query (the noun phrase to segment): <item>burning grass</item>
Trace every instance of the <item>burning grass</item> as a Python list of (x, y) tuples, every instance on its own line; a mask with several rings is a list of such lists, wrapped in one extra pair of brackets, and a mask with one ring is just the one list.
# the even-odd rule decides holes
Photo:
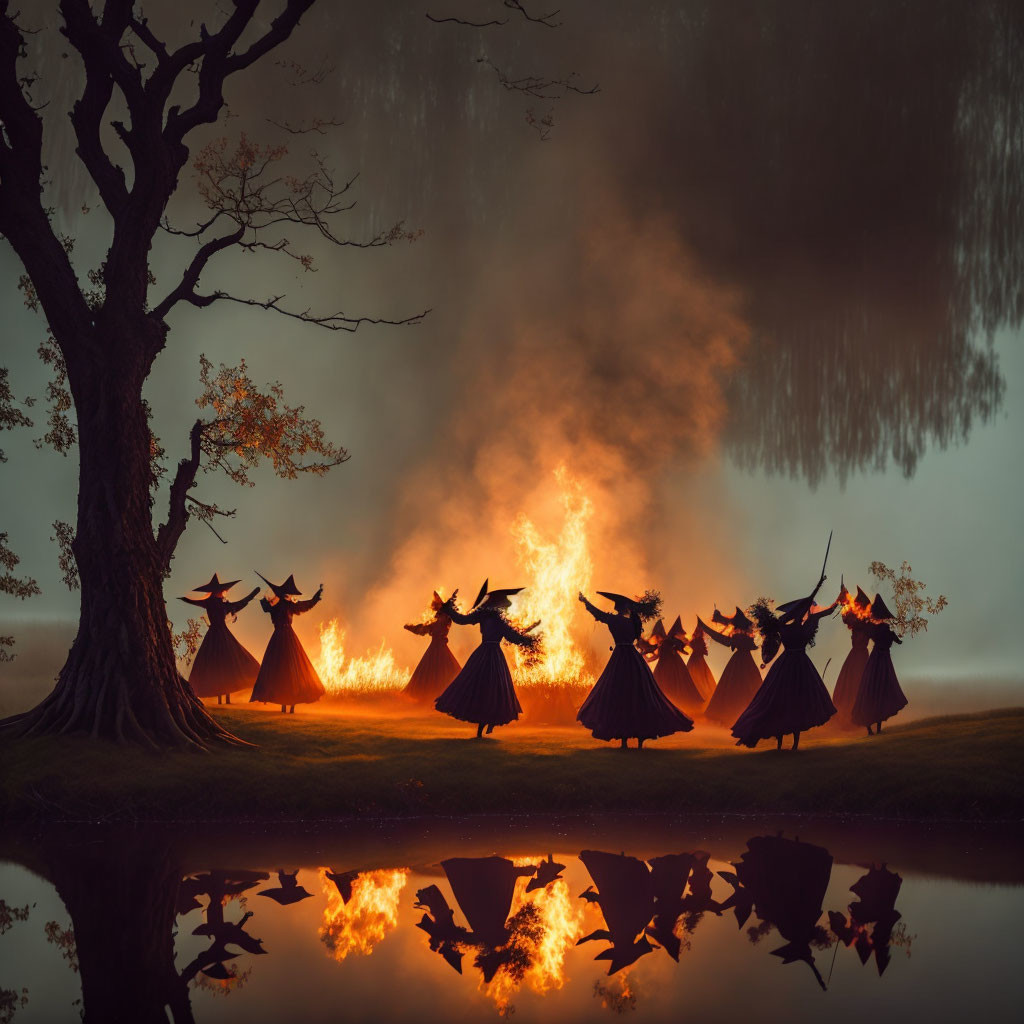
[(385, 714), (382, 706), (367, 705), (358, 710), (288, 715), (238, 706), (211, 709), (232, 731), (260, 746), (254, 750), (228, 750), (201, 757), (185, 754), (153, 755), (78, 738), (9, 742), (0, 752), (0, 819), (236, 821), (497, 813), (661, 812), (867, 815), (921, 819), (1018, 820), (1024, 817), (1024, 796), (1018, 783), (1024, 767), (1024, 708), (953, 716), (895, 725), (875, 739), (806, 735), (796, 756), (766, 748), (751, 752), (734, 749), (724, 731), (705, 727), (657, 742), (640, 753), (597, 743), (580, 727), (509, 726), (487, 741), (470, 740), (470, 730), (439, 715)]

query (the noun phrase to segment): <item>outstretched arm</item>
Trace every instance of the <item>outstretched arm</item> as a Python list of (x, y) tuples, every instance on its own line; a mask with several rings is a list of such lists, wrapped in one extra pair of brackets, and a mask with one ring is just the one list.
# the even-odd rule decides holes
[(613, 618), (611, 614), (604, 611), (594, 605), (580, 592), (578, 598), (593, 618), (609, 626)]
[(432, 623), (417, 623), (413, 624), (408, 624), (404, 625), (404, 629), (416, 635), (431, 635), (432, 627)]
[(732, 638), (712, 628), (705, 623), (698, 616), (698, 621), (700, 628), (705, 635), (710, 637), (716, 642), (726, 647), (733, 648), (733, 643)]
[(481, 617), (481, 611), (472, 611), (467, 614), (460, 613), (455, 605), (455, 600), (458, 593), (457, 588), (448, 599), (443, 604), (441, 608), (442, 613), (449, 616), (454, 623), (461, 625), (470, 625), (479, 624)]
[(322, 599), (323, 585), (321, 584), (318, 590), (311, 599), (293, 603), (292, 607), (295, 614), (302, 614), (312, 609)]
[(198, 599), (187, 597), (181, 597), (179, 600), (205, 609), (208, 598)]
[(260, 587), (255, 587), (248, 595), (236, 602), (226, 602), (225, 611), (229, 614), (236, 614), (244, 609), (260, 591)]

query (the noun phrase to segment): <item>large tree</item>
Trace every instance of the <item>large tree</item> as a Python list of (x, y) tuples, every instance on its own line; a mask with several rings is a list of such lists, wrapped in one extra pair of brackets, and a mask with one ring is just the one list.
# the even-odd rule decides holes
[[(177, 671), (161, 586), (189, 516), (208, 517), (218, 511), (190, 494), (200, 468), (221, 468), (243, 483), (255, 457), (268, 456), (281, 476), (323, 471), (346, 457), (300, 409), (286, 406), (279, 389), (258, 390), (244, 368), (203, 365), (202, 415), (190, 432), (187, 452), (169, 483), (169, 503), (160, 523), (154, 523), (154, 439), (142, 390), (158, 355), (172, 340), (168, 319), (178, 307), (238, 301), (335, 330), (353, 330), (366, 319), (341, 312), (323, 315), (288, 307), (280, 295), (262, 299), (201, 287), (210, 260), (229, 251), (267, 252), (309, 263), (282, 232), (304, 228), (334, 244), (382, 245), (405, 235), (400, 227), (357, 243), (340, 237), (331, 222), (348, 208), (348, 182), (337, 183), (319, 160), (301, 174), (279, 169), (287, 150), (242, 139), (235, 145), (201, 136), (202, 129), (223, 117), (226, 84), (263, 60), (289, 38), (315, 0), (238, 0), (211, 10), (211, 23), (192, 22), (190, 40), (176, 46), (160, 36), (133, 0), (61, 0), (57, 6), (69, 56), (80, 62), (81, 90), (67, 119), (45, 119), (39, 74), (29, 66), (27, 40), (36, 28), (0, 0), (0, 232), (25, 267), (22, 288), (27, 304), (45, 316), (52, 362), (73, 403), (80, 466), (77, 516), (71, 546), (81, 588), (80, 628), (53, 693), (37, 707), (2, 724), (6, 730), (23, 734), (80, 732), (159, 747), (200, 747), (235, 740), (209, 716)], [(72, 241), (57, 230), (47, 199), (46, 131), (72, 131), (74, 151), (92, 180), (109, 224), (109, 244), (102, 265), (83, 274), (71, 259)], [(151, 249), (160, 230), (194, 242), (194, 250), (171, 287), (157, 294), (150, 268)], [(191, 158), (208, 215), (193, 226), (171, 224), (166, 211)]]

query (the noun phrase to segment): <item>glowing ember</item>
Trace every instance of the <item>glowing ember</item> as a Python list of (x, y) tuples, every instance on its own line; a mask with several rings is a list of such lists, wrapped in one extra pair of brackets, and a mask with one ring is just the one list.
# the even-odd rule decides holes
[(327, 877), (328, 868), (320, 868), (319, 873), (321, 886), (327, 901), (318, 935), (336, 961), (341, 962), (351, 954), (367, 956), (397, 925), (400, 898), (408, 877), (407, 869), (376, 870), (360, 873), (352, 882), (350, 900), (344, 902), (334, 882)]
[(405, 686), (408, 681), (408, 671), (398, 668), (391, 650), (386, 648), (383, 639), (379, 648), (360, 657), (348, 657), (344, 651), (345, 632), (340, 627), (337, 619), (332, 619), (320, 629), (320, 655), (316, 663), (316, 669), (328, 692), (333, 695), (346, 694), (369, 694), (390, 692)]
[(849, 614), (864, 621), (871, 621), (871, 610), (870, 605), (861, 605), (856, 602), (854, 595), (844, 588), (840, 595), (840, 601), (839, 610), (841, 615), (845, 616)]
[(580, 591), (589, 592), (593, 567), (588, 547), (587, 524), (593, 513), (593, 504), (563, 465), (555, 473), (565, 513), (564, 525), (556, 540), (549, 542), (542, 540), (533, 522), (521, 515), (513, 527), (519, 562), (524, 571), (528, 589), (516, 599), (515, 610), (517, 621), (525, 626), (539, 619), (544, 637), (544, 657), (538, 665), (526, 666), (518, 650), (513, 650), (515, 661), (514, 672), (517, 683), (528, 685), (590, 684), (594, 680), (584, 672), (584, 656), (573, 638), (573, 622), (580, 608), (577, 598)]

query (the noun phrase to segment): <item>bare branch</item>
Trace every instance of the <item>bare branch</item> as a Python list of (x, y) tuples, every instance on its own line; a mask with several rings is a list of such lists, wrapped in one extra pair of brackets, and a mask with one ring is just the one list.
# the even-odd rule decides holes
[(501, 26), (508, 23), (508, 18), (487, 21), (485, 22), (476, 22), (452, 16), (446, 17), (436, 17), (427, 12), (426, 17), (428, 20), (436, 24), (454, 23), (463, 26), (477, 28), (481, 28)]
[[(531, 15), (526, 9), (520, 0), (502, 0), (503, 6), (508, 9), (517, 12), (528, 22), (541, 25), (548, 28), (558, 28), (562, 23), (554, 20), (560, 13), (559, 9), (543, 15)], [(476, 28), (499, 27), (509, 23), (509, 17), (480, 22), (454, 16), (438, 17), (427, 12), (425, 18), (436, 24), (454, 23), (462, 26)]]
[(314, 118), (306, 125), (294, 125), (289, 122), (280, 122), (267, 118), (268, 123), (292, 135), (301, 135), (313, 133), (325, 135), (328, 128), (343, 126), (345, 122), (331, 119)]
[(499, 82), (505, 90), (520, 92), (539, 99), (552, 100), (560, 99), (570, 92), (582, 95), (591, 95), (601, 92), (599, 83), (589, 87), (580, 86), (578, 72), (573, 72), (562, 78), (549, 78), (533, 75), (511, 78), (487, 57), (479, 57), (475, 63), (486, 65), (494, 71)]
[(159, 528), (156, 537), (156, 543), (164, 574), (168, 573), (175, 548), (187, 524), (189, 515), (186, 503), (189, 489), (193, 486), (200, 466), (203, 422), (197, 418), (189, 433), (189, 454), (180, 461), (170, 488), (168, 503), (168, 518)]

